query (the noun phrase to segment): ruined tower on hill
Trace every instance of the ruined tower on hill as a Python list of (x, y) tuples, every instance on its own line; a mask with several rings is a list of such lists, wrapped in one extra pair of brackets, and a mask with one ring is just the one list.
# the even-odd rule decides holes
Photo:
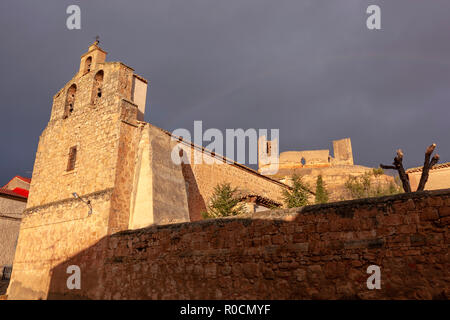
[[(276, 162), (270, 161), (262, 161), (264, 154), (269, 154), (272, 149), (278, 150), (277, 140), (269, 140), (264, 136), (259, 138), (258, 148), (259, 162), (258, 170), (261, 174), (266, 175), (278, 180), (289, 184), (293, 175), (301, 176), (303, 181), (311, 187), (315, 186), (318, 176), (321, 175), (324, 182), (330, 195), (330, 200), (335, 201), (351, 199), (349, 192), (345, 187), (345, 183), (348, 181), (349, 177), (358, 177), (373, 172), (373, 168), (363, 166), (354, 164), (352, 145), (350, 138), (346, 138), (333, 141), (333, 157), (328, 149), (316, 150), (286, 151), (280, 153), (278, 158), (270, 158)], [(394, 177), (383, 174), (370, 177), (372, 184), (380, 188), (387, 188), (394, 183)], [(278, 168), (276, 174), (269, 173), (274, 167)]]

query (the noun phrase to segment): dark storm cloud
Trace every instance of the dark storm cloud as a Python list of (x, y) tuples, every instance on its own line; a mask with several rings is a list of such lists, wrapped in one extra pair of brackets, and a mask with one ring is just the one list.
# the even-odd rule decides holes
[[(48, 121), (53, 96), (77, 71), (80, 57), (97, 34), (101, 36), (101, 46), (109, 52), (108, 61), (123, 61), (151, 82), (147, 99), (146, 121), (169, 130), (181, 127), (192, 129), (194, 120), (204, 120), (203, 128), (280, 128), (281, 151), (314, 148), (331, 148), (331, 139), (351, 137), (356, 163), (371, 166), (390, 162), (396, 148), (404, 148), (407, 166), (420, 165), (427, 145), (436, 141), (442, 161), (450, 161), (449, 125), (450, 75), (450, 4), (447, 0), (419, 1), (296, 0), (292, 1), (237, 0), (85, 1), (43, 1), (3, 0), (0, 5), (1, 67), (1, 158), (0, 184), (16, 174), (30, 176), (39, 135)], [(379, 4), (382, 11), (382, 31), (370, 31), (365, 27), (366, 9), (369, 4)], [(70, 31), (66, 28), (66, 9), (69, 4), (79, 4), (82, 11), (82, 29)]]

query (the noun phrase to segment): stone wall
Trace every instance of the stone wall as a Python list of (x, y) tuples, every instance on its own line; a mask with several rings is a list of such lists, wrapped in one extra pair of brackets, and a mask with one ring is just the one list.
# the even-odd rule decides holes
[[(283, 205), (283, 191), (289, 188), (287, 185), (262, 175), (251, 169), (239, 164), (224, 158), (220, 155), (213, 155), (207, 151), (202, 151), (190, 144), (184, 145), (184, 151), (190, 155), (190, 161), (182, 165), (184, 177), (187, 185), (188, 201), (190, 216), (191, 221), (197, 221), (202, 219), (201, 213), (206, 211), (215, 187), (219, 184), (224, 183), (229, 183), (233, 188), (237, 188), (238, 192), (243, 195), (248, 194), (255, 194), (272, 200)], [(196, 163), (195, 158), (204, 160), (200, 163)]]
[(140, 122), (141, 136), (140, 134), (139, 144), (135, 146), (136, 152), (136, 159), (135, 163), (131, 210), (131, 214), (129, 228), (134, 229), (145, 227), (153, 224), (165, 224), (190, 221), (189, 214), (186, 186), (182, 171), (181, 165), (176, 165), (171, 158), (171, 137), (160, 129), (147, 123)]
[(27, 203), (27, 199), (13, 196), (5, 195), (0, 195), (0, 215), (5, 214), (21, 214), (25, 208)]
[[(241, 194), (256, 194), (282, 204), (282, 190), (287, 189), (287, 185), (261, 175), (251, 169), (224, 158), (220, 155), (214, 156), (207, 150), (184, 141), (180, 143), (178, 139), (172, 137), (171, 133), (147, 123), (141, 122), (139, 124), (142, 131), (136, 154), (135, 177), (133, 183), (130, 229), (134, 229), (147, 226), (153, 223), (162, 224), (202, 220), (201, 213), (207, 210), (207, 206), (216, 186), (221, 183), (230, 183), (232, 187), (236, 187)], [(196, 159), (202, 159), (196, 163)]]
[[(247, 216), (153, 227), (131, 231), (124, 231), (107, 237), (53, 269), (48, 298), (143, 299), (405, 299), (448, 299), (450, 295), (449, 251), (450, 189), (357, 200), (285, 210), (268, 211)], [(81, 290), (67, 290), (66, 285), (66, 268), (73, 264), (80, 266), (82, 274)], [(381, 290), (369, 290), (366, 285), (368, 266), (374, 264), (381, 267)]]
[(20, 227), (21, 215), (12, 214), (8, 215), (4, 215), (0, 214), (0, 279), (2, 276), (3, 268), (6, 266), (12, 266)]
[(21, 215), (4, 215), (0, 214), (0, 277), (1, 277), (4, 266), (12, 266), (13, 262), (16, 245), (20, 227)]
[[(21, 299), (42, 299), (47, 296), (51, 275), (51, 270), (61, 263), (91, 247), (96, 245), (97, 241), (108, 234), (108, 228), (110, 213), (112, 189), (86, 195), (91, 200), (94, 211), (89, 217), (87, 206), (80, 201), (70, 198), (27, 210), (22, 221), (14, 262), (14, 266), (8, 291), (9, 297), (17, 297)], [(92, 266), (97, 266), (99, 273), (101, 266), (94, 262)]]
[(26, 199), (21, 199), (4, 195), (0, 197), (0, 278), (1, 278), (4, 265), (5, 266), (11, 266), (13, 262), (16, 245), (19, 232), (22, 213), (26, 206)]

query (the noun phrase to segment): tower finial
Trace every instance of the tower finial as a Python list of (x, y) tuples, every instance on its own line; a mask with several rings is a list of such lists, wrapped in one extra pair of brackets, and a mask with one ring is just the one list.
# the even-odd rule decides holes
[(99, 37), (100, 38), (98, 35), (96, 35), (94, 44), (97, 45), (100, 43)]

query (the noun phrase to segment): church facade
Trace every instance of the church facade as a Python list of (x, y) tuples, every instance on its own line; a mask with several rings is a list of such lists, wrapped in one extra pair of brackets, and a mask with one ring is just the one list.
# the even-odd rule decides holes
[[(99, 242), (102, 238), (121, 231), (146, 227), (151, 225), (179, 223), (200, 220), (202, 212), (206, 210), (215, 186), (220, 183), (229, 183), (241, 191), (242, 199), (260, 199), (260, 203), (249, 207), (256, 209), (265, 203), (282, 206), (282, 191), (290, 188), (283, 183), (262, 175), (251, 169), (177, 137), (166, 131), (143, 121), (148, 82), (131, 68), (120, 62), (106, 62), (106, 53), (96, 42), (82, 55), (78, 72), (54, 97), (50, 120), (40, 137), (34, 167), (27, 206), (22, 220), (8, 293), (8, 299), (47, 299), (52, 270), (55, 266)], [(180, 158), (188, 154), (193, 158), (197, 154), (215, 161), (179, 163), (172, 161), (173, 151), (178, 145)]]

